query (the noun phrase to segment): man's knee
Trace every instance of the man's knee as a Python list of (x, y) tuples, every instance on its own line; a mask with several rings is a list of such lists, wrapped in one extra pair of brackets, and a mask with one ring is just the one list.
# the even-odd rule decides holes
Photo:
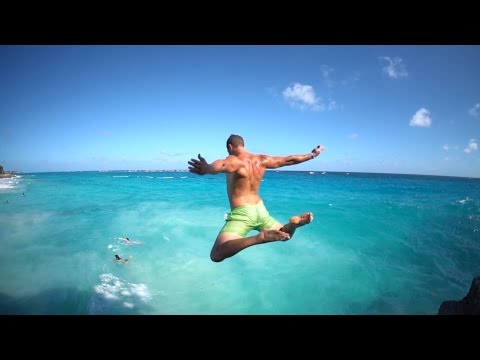
[(220, 262), (224, 260), (225, 259), (219, 252), (217, 246), (214, 246), (211, 251), (210, 256), (210, 257), (213, 262)]
[(210, 253), (210, 259), (214, 262), (220, 262), (224, 260), (226, 259), (217, 255), (215, 255), (212, 253)]

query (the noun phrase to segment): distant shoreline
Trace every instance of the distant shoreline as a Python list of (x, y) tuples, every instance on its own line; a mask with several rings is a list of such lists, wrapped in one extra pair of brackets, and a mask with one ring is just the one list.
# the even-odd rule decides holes
[(17, 176), (14, 174), (0, 174), (0, 178), (13, 178)]

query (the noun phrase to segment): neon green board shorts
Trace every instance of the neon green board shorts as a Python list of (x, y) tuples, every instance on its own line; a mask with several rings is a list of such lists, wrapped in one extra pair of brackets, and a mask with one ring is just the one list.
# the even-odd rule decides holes
[(247, 205), (238, 207), (234, 209), (229, 213), (227, 213), (225, 218), (226, 222), (222, 229), (221, 228), (220, 233), (227, 232), (236, 234), (243, 237), (251, 230), (256, 230), (261, 231), (271, 229), (277, 221), (270, 215), (263, 202), (261, 202), (256, 205)]

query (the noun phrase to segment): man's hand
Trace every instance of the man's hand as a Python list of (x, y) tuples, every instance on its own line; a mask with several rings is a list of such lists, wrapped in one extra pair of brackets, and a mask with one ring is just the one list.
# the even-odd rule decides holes
[(192, 158), (188, 163), (190, 166), (189, 167), (189, 171), (196, 174), (201, 175), (205, 175), (208, 171), (208, 166), (209, 166), (205, 159), (199, 154), (198, 155), (198, 160)]
[(324, 149), (324, 147), (319, 145), (311, 151), (313, 157), (317, 157)]

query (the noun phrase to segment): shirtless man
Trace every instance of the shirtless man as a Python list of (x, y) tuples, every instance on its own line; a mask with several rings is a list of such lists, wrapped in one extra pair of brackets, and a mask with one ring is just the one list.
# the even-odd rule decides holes
[[(238, 135), (231, 135), (228, 139), (226, 145), (229, 156), (215, 161), (210, 164), (199, 154), (198, 159), (192, 159), (188, 162), (190, 172), (200, 175), (226, 173), (227, 189), (231, 210), (226, 218), (226, 222), (217, 237), (210, 254), (211, 261), (220, 262), (251, 246), (276, 241), (285, 241), (290, 240), (297, 228), (309, 223), (314, 219), (311, 212), (291, 217), (289, 223), (283, 225), (270, 216), (259, 195), (259, 188), (266, 169), (275, 169), (280, 167), (298, 164), (315, 158), (325, 149), (319, 145), (309, 153), (304, 155), (291, 155), (286, 157), (262, 155), (249, 153), (245, 148), (243, 138)], [(254, 229), (260, 232), (256, 236), (246, 237), (247, 233)]]

